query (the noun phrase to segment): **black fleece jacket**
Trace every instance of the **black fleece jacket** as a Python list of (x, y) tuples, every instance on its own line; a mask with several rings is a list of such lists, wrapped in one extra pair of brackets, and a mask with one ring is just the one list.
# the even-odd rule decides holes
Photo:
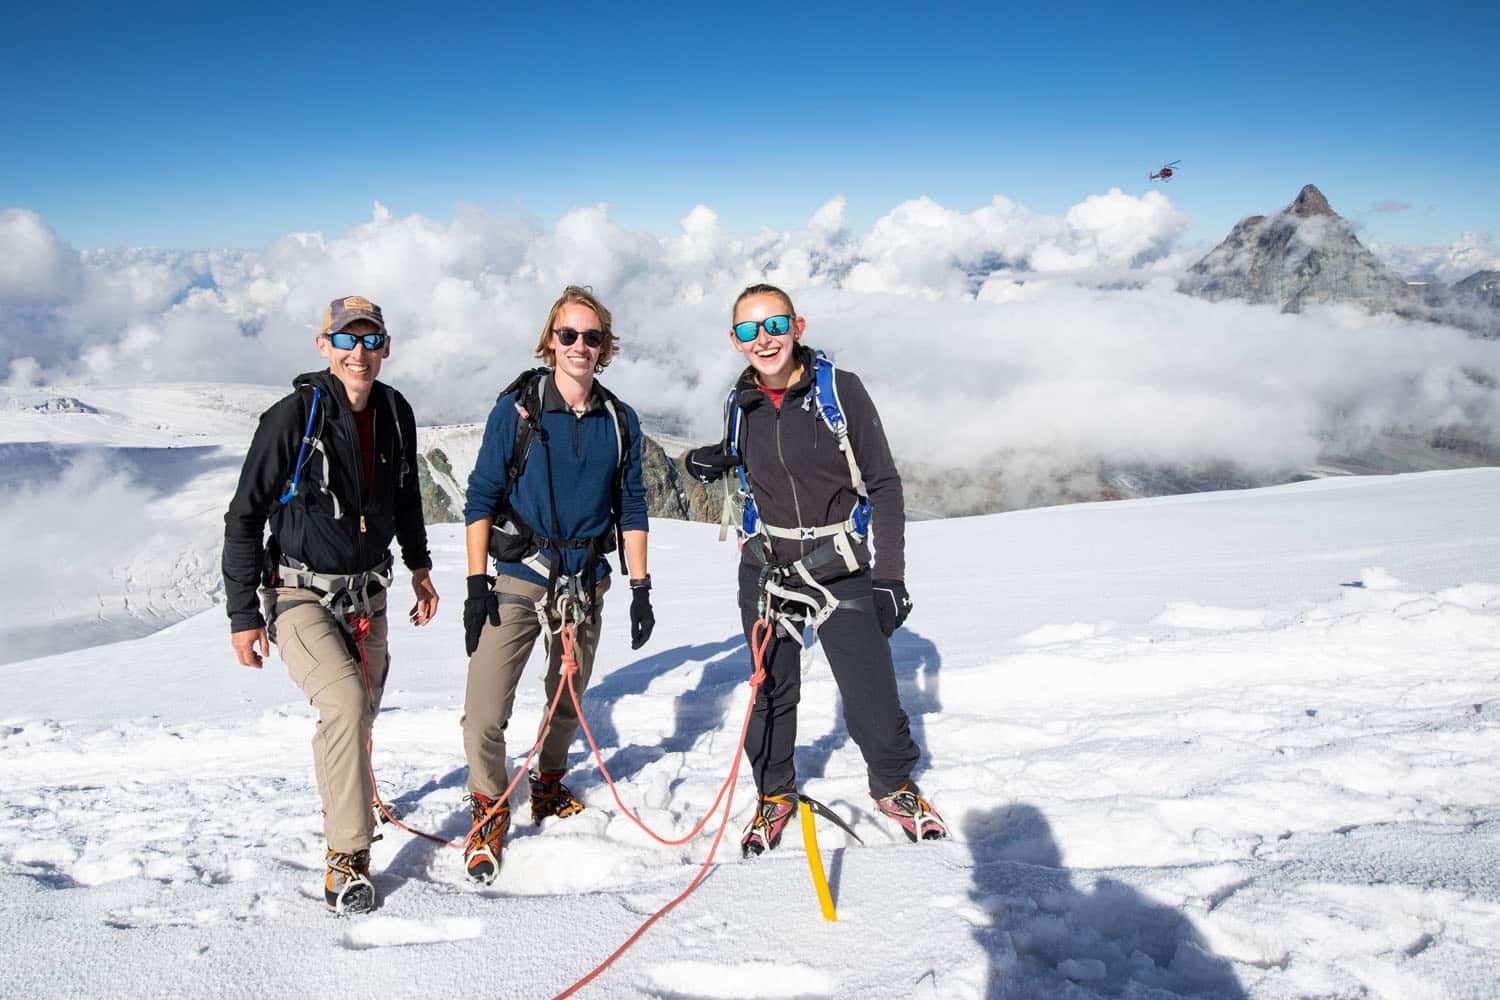
[[(803, 375), (789, 387), (779, 409), (758, 389), (753, 368), (747, 368), (736, 384), (734, 405), (744, 413), (738, 443), (759, 515), (765, 523), (782, 528), (827, 526), (847, 519), (859, 498), (851, 483), (848, 464), (833, 433), (819, 417), (812, 403), (814, 353), (799, 344), (795, 351)], [(836, 367), (834, 383), (854, 451), (871, 502), (875, 553), (872, 559), (868, 541), (855, 548), (861, 563), (880, 579), (904, 579), (904, 501), (902, 484), (876, 409), (860, 379), (850, 371)], [(773, 555), (777, 562), (791, 562), (807, 554), (819, 543), (791, 539), (773, 539)], [(760, 541), (744, 545), (741, 560), (757, 565), (762, 561)]]
[[(412, 408), (398, 392), (377, 380), (370, 395), (375, 440), (373, 486), (365, 495), (358, 430), (343, 385), (328, 370), (297, 376), (292, 392), (263, 413), (241, 470), (238, 487), (227, 512), (222, 567), (232, 632), (264, 626), (256, 592), (278, 555), (289, 556), (323, 574), (344, 575), (376, 568), (387, 558), (393, 536), (399, 539), (403, 563), (410, 569), (431, 568), (419, 489), (416, 458), (416, 427)], [(279, 501), (291, 480), (308, 419), (312, 385), (320, 389), (311, 436), (319, 437), (328, 453), (329, 477), (325, 484), (322, 457), (309, 446), (295, 496), (282, 505)], [(337, 518), (325, 487), (336, 497), (342, 510)], [(268, 547), (262, 540), (268, 519), (272, 530)]]

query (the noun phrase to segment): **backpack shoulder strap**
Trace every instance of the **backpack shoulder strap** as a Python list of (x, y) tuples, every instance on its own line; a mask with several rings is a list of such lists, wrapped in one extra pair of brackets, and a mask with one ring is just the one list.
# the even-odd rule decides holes
[(377, 383), (383, 390), (382, 394), (386, 401), (395, 433), (397, 448), (398, 478), (398, 489), (405, 487), (409, 471), (406, 461), (406, 454), (403, 429), (399, 411), (396, 401), (397, 394), (393, 388), (383, 383)]
[(741, 450), (739, 439), (744, 414), (738, 404), (739, 386), (737, 382), (728, 392), (725, 403), (723, 444), (726, 454), (741, 456), (741, 462), (734, 468), (738, 486), (737, 493), (731, 486), (729, 476), (724, 476), (724, 496), (722, 501), (719, 540), (725, 540), (733, 517), (732, 507), (737, 495), (742, 505), (739, 531), (742, 541), (758, 532), (760, 524), (758, 513), (750, 487), (745, 458)]
[(862, 499), (867, 497), (866, 487), (855, 457), (846, 419), (838, 395), (835, 376), (837, 366), (819, 349), (815, 354), (815, 366), (813, 388), (814, 404), (820, 418), (836, 436), (840, 450), (844, 453), (848, 464), (852, 486)]
[(624, 404), (612, 391), (596, 380), (593, 386), (599, 391), (604, 409), (612, 416), (616, 435), (617, 453), (617, 489), (622, 486), (625, 466), (632, 441)]
[(542, 393), (543, 379), (551, 373), (549, 369), (543, 367), (524, 371), (498, 395), (497, 401), (512, 393), (516, 396), (514, 403), (518, 417), (511, 455), (506, 472), (506, 496), (514, 490), (516, 482), (524, 471), (533, 439), (540, 436), (545, 444), (545, 432), (541, 427)]
[(604, 409), (611, 415), (616, 435), (616, 473), (614, 477), (611, 501), (611, 517), (615, 533), (615, 542), (622, 575), (628, 577), (630, 571), (626, 561), (623, 530), (621, 526), (622, 500), (626, 471), (632, 440), (624, 403), (603, 384), (595, 380), (594, 385), (599, 392)]

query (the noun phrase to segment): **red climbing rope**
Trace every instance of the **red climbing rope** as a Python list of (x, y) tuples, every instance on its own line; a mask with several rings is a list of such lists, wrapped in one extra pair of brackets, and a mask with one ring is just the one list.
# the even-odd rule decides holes
[[(723, 820), (711, 846), (708, 856), (687, 888), (651, 915), (618, 947), (591, 971), (553, 999), (558, 1000), (571, 996), (598, 976), (637, 941), (654, 923), (688, 897), (706, 877), (728, 825), (733, 801), (733, 789), (742, 757), (740, 751), (760, 686), (765, 676), (762, 664), (763, 656), (774, 628), (764, 617), (755, 622), (751, 633), (752, 673), (748, 681), (750, 696), (739, 740), (735, 748), (735, 757), (726, 786), (729, 790), (723, 811)], [(758, 635), (764, 627), (765, 640), (758, 640)], [(637, 824), (650, 833), (640, 822), (636, 819)]]
[[(739, 736), (734, 745), (734, 757), (730, 772), (704, 816), (690, 833), (678, 839), (664, 838), (648, 827), (624, 803), (587, 723), (573, 679), (579, 667), (574, 652), (576, 639), (574, 623), (564, 624), (560, 630), (562, 679), (551, 701), (537, 739), (513, 779), (488, 813), (473, 825), (463, 840), (451, 840), (413, 828), (399, 821), (380, 797), (372, 763), (369, 770), (376, 803), (389, 822), (403, 830), (448, 847), (464, 848), (477, 830), (504, 806), (541, 745), (542, 736), (554, 714), (565, 686), (569, 693), (592, 752), (617, 805), (639, 828), (663, 845), (676, 846), (687, 842), (702, 830), (723, 800), (722, 819), (706, 858), (687, 887), (645, 920), (633, 933), (590, 972), (558, 995), (556, 1000), (571, 996), (595, 979), (638, 940), (656, 922), (692, 894), (707, 876), (727, 829), (732, 811), (734, 791), (742, 758), (741, 751), (759, 690), (765, 678), (763, 659), (775, 630), (764, 617), (753, 623), (750, 639), (752, 671), (747, 683), (751, 690)], [(370, 682), (364, 644), (370, 625), (368, 617), (355, 619), (354, 639), (358, 650), (363, 681), (373, 710), (373, 690)], [(367, 743), (367, 751), (373, 754), (373, 735)]]

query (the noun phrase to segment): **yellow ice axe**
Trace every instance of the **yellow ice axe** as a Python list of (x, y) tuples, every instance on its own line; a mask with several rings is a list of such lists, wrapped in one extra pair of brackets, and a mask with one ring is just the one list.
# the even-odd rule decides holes
[(807, 859), (813, 883), (824, 919), (828, 921), (836, 921), (837, 915), (822, 863), (816, 836), (814, 811), (805, 799), (800, 802), (801, 823)]
[(822, 815), (828, 818), (858, 842), (863, 842), (844, 821), (825, 805), (806, 796), (801, 796), (799, 810), (806, 854), (812, 879), (824, 919), (831, 922), (837, 920), (837, 913), (825, 875), (816, 836), (815, 823), (815, 814)]

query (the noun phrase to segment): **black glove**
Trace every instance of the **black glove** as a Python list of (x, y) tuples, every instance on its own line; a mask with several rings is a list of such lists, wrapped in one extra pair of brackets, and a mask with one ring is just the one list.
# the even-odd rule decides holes
[(741, 464), (741, 458), (737, 455), (726, 455), (722, 442), (693, 449), (686, 454), (684, 460), (688, 472), (703, 483), (711, 483), (718, 480), (729, 470)]
[(496, 627), (500, 624), (499, 604), (497, 596), (491, 588), (495, 579), (484, 574), (475, 574), (467, 577), (467, 598), (464, 603), (463, 610), (466, 655), (472, 656), (477, 648), (486, 618)]
[(654, 629), (655, 619), (650, 600), (650, 589), (649, 584), (645, 586), (632, 587), (632, 598), (629, 613), (631, 628), (632, 650), (639, 649), (648, 641)]
[(899, 580), (877, 580), (872, 581), (876, 615), (881, 629), (886, 637), (890, 637), (906, 620), (912, 609), (912, 602), (904, 582)]

